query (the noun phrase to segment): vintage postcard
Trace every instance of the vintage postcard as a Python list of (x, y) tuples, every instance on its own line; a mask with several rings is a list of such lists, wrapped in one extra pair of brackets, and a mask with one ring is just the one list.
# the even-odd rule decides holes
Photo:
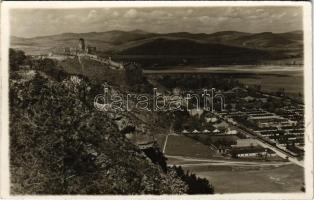
[(24, 199), (44, 198), (79, 199), (93, 198), (102, 199), (122, 198), (151, 199), (313, 199), (313, 192), (312, 49), (312, 38), (311, 3), (271, 1), (257, 2), (179, 2), (123, 2), (1, 2), (1, 198)]

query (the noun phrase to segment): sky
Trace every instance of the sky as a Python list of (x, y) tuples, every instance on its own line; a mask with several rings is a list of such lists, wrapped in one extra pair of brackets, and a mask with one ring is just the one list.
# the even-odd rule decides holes
[(275, 33), (302, 30), (302, 8), (298, 7), (191, 7), (169, 8), (156, 7), (152, 8), (133, 8), (101, 8), (67, 9), (15, 9), (10, 11), (10, 21), (11, 35), (22, 37), (32, 37), (50, 35), (73, 32), (73, 33), (100, 32), (115, 30), (131, 31), (137, 29), (149, 32), (159, 33), (180, 32), (203, 33), (211, 33), (221, 31), (235, 31), (255, 33), (262, 32), (273, 32)]

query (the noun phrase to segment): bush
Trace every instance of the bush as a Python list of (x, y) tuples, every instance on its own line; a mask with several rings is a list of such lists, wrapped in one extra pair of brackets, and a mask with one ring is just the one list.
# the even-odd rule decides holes
[(24, 52), (19, 50), (17, 50), (10, 48), (9, 51), (9, 66), (11, 71), (16, 71), (18, 70), (20, 65), (24, 64), (26, 57)]
[(195, 174), (188, 172), (184, 173), (184, 172), (181, 166), (177, 167), (178, 166), (174, 166), (173, 169), (177, 171), (178, 176), (188, 184), (188, 194), (213, 194), (214, 192), (214, 187), (210, 184), (208, 180), (204, 178), (200, 178), (195, 175)]

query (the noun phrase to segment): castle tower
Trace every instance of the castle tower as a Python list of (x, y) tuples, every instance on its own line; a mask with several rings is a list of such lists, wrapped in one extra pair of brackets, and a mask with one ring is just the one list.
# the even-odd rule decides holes
[(85, 47), (86, 49), (85, 44), (85, 42), (83, 38), (80, 38), (79, 41), (79, 45), (78, 43), (79, 49), (80, 52), (85, 52)]

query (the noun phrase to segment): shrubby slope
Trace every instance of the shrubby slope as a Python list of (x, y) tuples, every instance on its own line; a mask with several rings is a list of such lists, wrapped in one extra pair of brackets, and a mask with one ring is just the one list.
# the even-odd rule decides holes
[(170, 193), (184, 193), (188, 186), (171, 170), (166, 173), (157, 165), (153, 164), (147, 156), (133, 144), (128, 141), (117, 129), (116, 125), (102, 113), (94, 111), (92, 107), (86, 104), (84, 95), (86, 84), (76, 85), (69, 80), (61, 82), (46, 79), (37, 72), (32, 81), (10, 80), (10, 129), (11, 171), (12, 193), (17, 194), (138, 194), (147, 193), (151, 194)]
[[(72, 75), (65, 72), (51, 60), (47, 59), (36, 62), (32, 60), (27, 60), (23, 53), (10, 50), (10, 58), (19, 58), (16, 60), (10, 59), (10, 89), (9, 93), (10, 107), (10, 162), (11, 194), (154, 194), (213, 193), (213, 188), (206, 179), (201, 179), (192, 174), (185, 174), (177, 168), (170, 168), (165, 165), (165, 159), (160, 151), (154, 148), (143, 151), (131, 140), (126, 137), (128, 124), (121, 126), (118, 121), (106, 113), (97, 111), (93, 106), (93, 98), (103, 90), (98, 81), (91, 81), (81, 75)], [(146, 117), (140, 118), (143, 114), (139, 113), (136, 115), (128, 115), (122, 119), (136, 122), (132, 125), (140, 125)], [(20, 69), (25, 62), (30, 63), (30, 69)], [(119, 87), (115, 87), (115, 90), (121, 92)], [(16, 53), (23, 56), (15, 56)]]

